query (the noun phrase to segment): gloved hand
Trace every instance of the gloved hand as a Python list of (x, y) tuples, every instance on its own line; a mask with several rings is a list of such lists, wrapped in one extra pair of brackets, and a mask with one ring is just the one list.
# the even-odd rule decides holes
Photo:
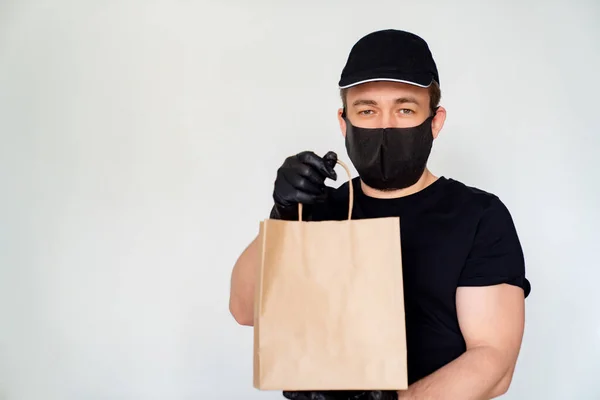
[(326, 191), (324, 182), (327, 177), (336, 181), (337, 175), (334, 170), (337, 160), (337, 154), (331, 151), (321, 158), (309, 150), (296, 155), (288, 157), (278, 171), (274, 186), (273, 198), (275, 205), (271, 214), (271, 218), (285, 219), (289, 220), (298, 218), (298, 204), (310, 205), (323, 201), (326, 197)]
[(396, 391), (385, 390), (387, 391), (374, 390), (376, 391), (284, 391), (283, 395), (286, 399), (301, 400), (397, 400), (398, 396)]

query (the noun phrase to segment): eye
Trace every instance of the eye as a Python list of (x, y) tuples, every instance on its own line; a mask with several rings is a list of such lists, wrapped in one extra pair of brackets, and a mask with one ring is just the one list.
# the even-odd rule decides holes
[(399, 109), (400, 113), (406, 115), (410, 115), (414, 113), (414, 111), (409, 109)]
[(359, 115), (371, 115), (375, 112), (372, 110), (363, 110), (358, 112)]

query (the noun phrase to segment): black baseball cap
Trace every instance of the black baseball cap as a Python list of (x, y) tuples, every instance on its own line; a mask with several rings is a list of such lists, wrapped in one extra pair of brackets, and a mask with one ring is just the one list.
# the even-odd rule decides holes
[(360, 84), (373, 81), (388, 81), (401, 82), (423, 87), (429, 87), (433, 81), (440, 83), (437, 68), (428, 45), (424, 39), (412, 33), (400, 30), (389, 29), (373, 32), (363, 37), (352, 47), (346, 64), (342, 72), (339, 84), (340, 89), (348, 88)]

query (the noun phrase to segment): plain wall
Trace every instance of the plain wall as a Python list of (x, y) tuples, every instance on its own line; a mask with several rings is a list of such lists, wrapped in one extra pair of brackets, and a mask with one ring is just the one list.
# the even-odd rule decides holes
[(533, 289), (527, 301), (526, 335), (508, 399), (600, 399), (600, 266), (598, 260), (600, 181), (598, 107), (600, 59), (600, 3), (596, 1), (318, 1), (48, 1), (4, 0), (0, 7), (0, 400), (143, 399), (276, 399), (281, 393), (262, 393), (252, 389), (252, 329), (238, 326), (228, 312), (229, 277), (236, 258), (258, 231), (258, 221), (268, 216), (275, 171), (286, 156), (308, 149), (322, 154), (331, 149), (348, 161), (335, 115), (340, 103), (336, 83), (351, 46), (365, 33), (384, 28), (407, 29), (426, 38), (438, 64), (447, 121), (431, 156), (431, 171), (498, 194), (511, 210), (526, 254), (527, 270)]

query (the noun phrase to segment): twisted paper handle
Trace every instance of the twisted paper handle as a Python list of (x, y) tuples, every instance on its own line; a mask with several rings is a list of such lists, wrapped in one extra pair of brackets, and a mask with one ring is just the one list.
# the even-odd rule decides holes
[[(347, 173), (349, 180), (348, 184), (349, 188), (349, 201), (348, 216), (348, 220), (350, 220), (352, 215), (353, 206), (354, 200), (354, 193), (351, 175), (351, 173), (347, 165), (343, 162), (338, 159), (337, 164), (341, 165)], [(299, 208), (299, 221), (302, 221), (302, 214), (303, 206), (300, 202), (298, 206)]]

